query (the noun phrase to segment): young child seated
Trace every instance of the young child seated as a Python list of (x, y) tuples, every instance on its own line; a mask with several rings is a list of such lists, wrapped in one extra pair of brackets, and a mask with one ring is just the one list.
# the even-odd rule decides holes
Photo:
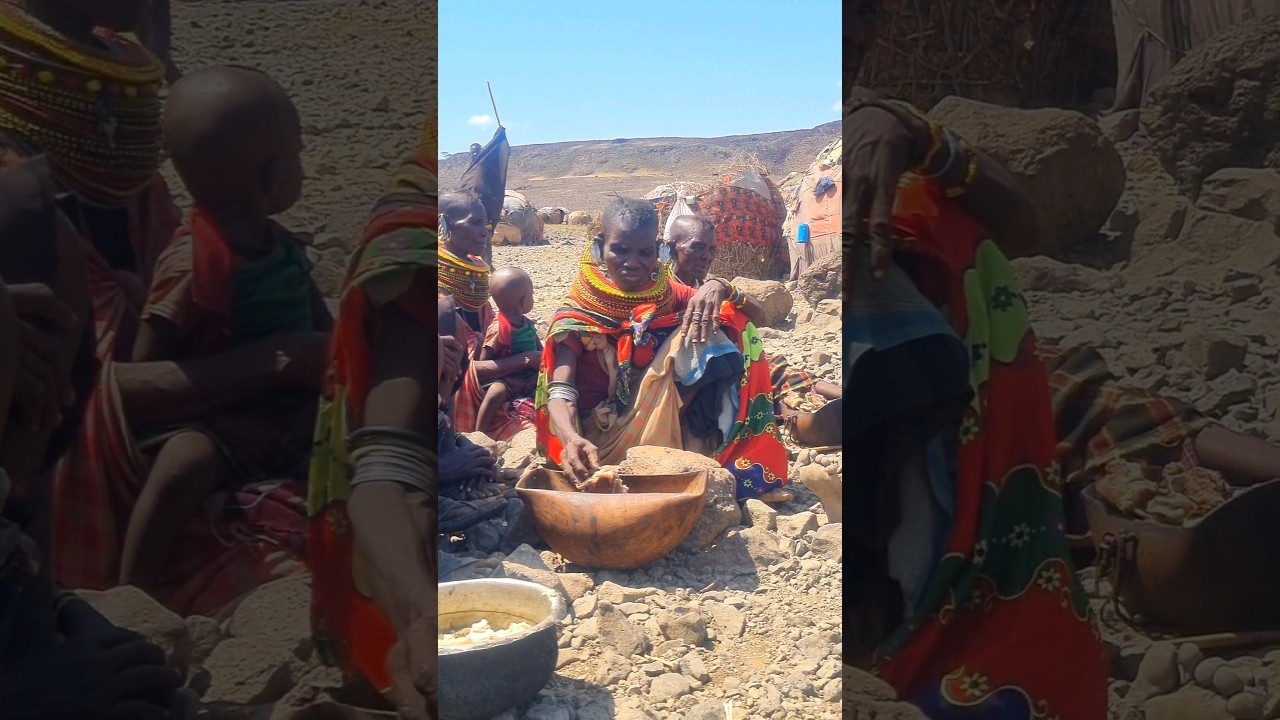
[[(182, 359), (212, 354), (269, 337), (309, 331), (327, 333), (333, 322), (313, 280), (302, 242), (270, 218), (293, 207), (302, 192), (300, 115), (283, 89), (263, 73), (241, 67), (216, 67), (191, 73), (174, 85), (165, 104), (164, 134), (173, 163), (194, 200), (190, 220), (159, 259), (132, 357), (139, 362)], [(211, 493), (268, 478), (304, 478), (322, 371), (282, 372), (279, 383), (243, 401), (194, 410), (190, 423), (146, 430), (138, 445), (152, 466), (127, 528), (119, 582), (147, 589), (158, 577), (183, 527)], [(302, 364), (309, 368), (323, 368), (323, 357)]]
[[(523, 270), (513, 267), (505, 267), (495, 270), (490, 279), (490, 292), (500, 312), (487, 330), (480, 360), (498, 360), (526, 353), (541, 351), (542, 347), (534, 325), (525, 315), (533, 309), (533, 281)], [(498, 410), (510, 401), (532, 397), (537, 381), (536, 363), (530, 363), (527, 368), (519, 368), (487, 385), (478, 413), (476, 427), (482, 431), (488, 428)]]

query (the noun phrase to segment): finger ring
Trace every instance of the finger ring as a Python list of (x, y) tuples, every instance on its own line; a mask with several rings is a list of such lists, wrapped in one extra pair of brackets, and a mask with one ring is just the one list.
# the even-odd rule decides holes
[(702, 317), (702, 313), (698, 312), (695, 312), (690, 315), (694, 318), (700, 318)]

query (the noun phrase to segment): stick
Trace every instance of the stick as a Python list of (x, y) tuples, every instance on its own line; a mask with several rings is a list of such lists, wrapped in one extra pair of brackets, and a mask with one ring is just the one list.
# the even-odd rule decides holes
[(491, 85), (487, 80), (486, 83), (494, 112), (494, 116), (497, 123), (500, 128), (502, 125), (496, 106), (496, 102), (493, 95)]
[(1280, 644), (1280, 631), (1246, 631), (1242, 632), (1227, 632), (1184, 637), (1169, 638), (1169, 641), (1177, 644), (1188, 643), (1195, 644), (1203, 650), (1217, 650), (1247, 646), (1255, 646)]

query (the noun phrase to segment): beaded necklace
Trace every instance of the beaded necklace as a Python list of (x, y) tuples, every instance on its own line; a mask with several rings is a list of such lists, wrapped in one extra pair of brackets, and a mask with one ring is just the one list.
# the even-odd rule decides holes
[(439, 253), (438, 283), (441, 290), (453, 296), (460, 306), (468, 310), (479, 311), (489, 302), (489, 283), (490, 269), (479, 257), (470, 260), (479, 260), (478, 264), (459, 257), (441, 246)]
[(621, 322), (631, 319), (635, 309), (641, 305), (653, 304), (657, 307), (654, 316), (659, 317), (670, 313), (674, 308), (675, 295), (670, 282), (671, 276), (669, 263), (661, 263), (657, 280), (648, 288), (630, 293), (621, 289), (593, 262), (589, 244), (580, 262), (579, 272), (572, 285), (569, 294), (570, 300), (585, 310)]
[(8, 133), (48, 155), (60, 178), (87, 201), (110, 206), (124, 205), (150, 182), (161, 163), (161, 93), (164, 71), (161, 63), (137, 43), (104, 29), (94, 31), (106, 49), (84, 47), (33, 18), (10, 0), (0, 0), (0, 134)]

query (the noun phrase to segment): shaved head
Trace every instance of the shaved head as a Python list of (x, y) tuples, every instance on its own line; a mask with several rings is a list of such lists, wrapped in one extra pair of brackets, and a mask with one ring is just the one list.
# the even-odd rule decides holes
[(708, 237), (714, 237), (715, 225), (709, 218), (699, 215), (683, 215), (677, 217), (672, 223), (668, 241), (673, 244), (685, 239), (691, 238), (701, 233), (709, 233)]
[[(301, 182), (301, 131), (297, 111), (284, 89), (265, 74), (246, 67), (218, 66), (191, 72), (176, 83), (167, 97), (163, 129), (166, 144), (176, 169), (196, 201), (206, 206), (223, 206), (257, 198), (270, 208), (269, 213), (281, 212), (286, 199), (275, 195), (295, 195), (287, 200), (287, 206), (296, 201)], [(284, 187), (297, 183), (297, 188)]]

